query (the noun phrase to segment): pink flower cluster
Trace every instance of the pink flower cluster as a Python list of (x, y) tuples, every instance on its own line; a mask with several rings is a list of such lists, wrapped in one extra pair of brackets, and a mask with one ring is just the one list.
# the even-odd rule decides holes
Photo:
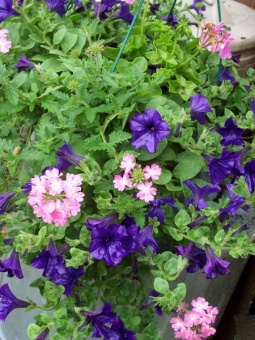
[(191, 301), (192, 309), (190, 310), (186, 310), (189, 306), (185, 301), (177, 311), (178, 315), (177, 317), (172, 317), (170, 320), (171, 325), (174, 330), (176, 339), (193, 340), (199, 340), (213, 335), (217, 331), (211, 326), (215, 321), (219, 310), (215, 307), (209, 306), (208, 302), (202, 297), (198, 297), (198, 298)]
[(6, 39), (9, 32), (7, 29), (0, 29), (0, 51), (1, 53), (5, 53), (9, 52), (10, 49), (12, 45), (12, 42)]
[(224, 23), (225, 22), (221, 22), (218, 24), (211, 23), (207, 23), (203, 19), (200, 24), (201, 35), (200, 36), (200, 45), (204, 48), (213, 53), (215, 52), (219, 53), (220, 58), (222, 59), (231, 58), (232, 56), (230, 49), (230, 42), (234, 40), (234, 39), (231, 35), (231, 34), (227, 29), (223, 27)]
[(157, 189), (153, 187), (153, 183), (149, 180), (158, 180), (163, 170), (156, 164), (152, 164), (151, 166), (147, 165), (142, 170), (141, 164), (136, 164), (135, 157), (131, 154), (126, 154), (123, 158), (119, 168), (124, 169), (124, 173), (115, 176), (113, 182), (116, 189), (123, 192), (125, 188), (136, 188), (138, 191), (136, 197), (147, 202), (154, 200), (154, 196), (157, 194)]
[(40, 176), (34, 176), (31, 180), (31, 190), (28, 197), (28, 202), (33, 208), (34, 214), (48, 224), (52, 223), (58, 226), (64, 226), (67, 224), (69, 216), (76, 216), (80, 211), (80, 204), (83, 200), (84, 195), (81, 191), (82, 177), (78, 175), (67, 173), (65, 180), (61, 179), (62, 173), (56, 168), (46, 170), (45, 174)]

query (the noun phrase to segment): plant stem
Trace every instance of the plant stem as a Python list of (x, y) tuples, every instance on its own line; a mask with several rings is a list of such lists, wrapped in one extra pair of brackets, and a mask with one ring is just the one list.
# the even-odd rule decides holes
[(197, 50), (194, 54), (183, 63), (176, 68), (177, 69), (181, 68), (182, 67), (188, 63), (196, 57), (200, 52), (200, 50)]
[(115, 72), (118, 62), (122, 54), (128, 40), (134, 25), (141, 10), (142, 6), (144, 2), (144, 0), (140, 0), (140, 2), (138, 6), (137, 10), (130, 25), (127, 33), (122, 44), (118, 54), (116, 58), (112, 68), (110, 72), (113, 73)]
[(145, 34), (144, 33), (144, 28), (146, 19), (146, 15), (148, 11), (149, 3), (150, 5), (150, 0), (146, 0), (145, 6), (143, 12), (141, 27), (141, 35)]

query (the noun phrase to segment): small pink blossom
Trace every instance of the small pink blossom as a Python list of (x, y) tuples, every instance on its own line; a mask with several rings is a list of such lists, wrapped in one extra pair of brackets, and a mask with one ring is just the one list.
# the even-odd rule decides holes
[(193, 310), (186, 312), (184, 318), (184, 325), (187, 327), (191, 327), (196, 326), (200, 324), (201, 316), (200, 318), (200, 313), (196, 312)]
[(198, 297), (198, 298), (191, 301), (191, 305), (193, 306), (193, 310), (199, 313), (201, 313), (208, 309), (209, 305), (207, 301), (202, 297)]
[(120, 163), (120, 168), (125, 169), (125, 172), (128, 173), (135, 168), (136, 164), (134, 156), (131, 154), (126, 154), (123, 158), (121, 164)]
[(157, 191), (157, 189), (153, 187), (152, 186), (152, 182), (146, 182), (144, 183), (139, 183), (136, 187), (139, 191), (136, 195), (136, 197), (140, 199), (146, 201), (144, 202), (149, 202), (153, 200), (154, 200), (154, 196), (156, 195)]
[(134, 0), (122, 0), (120, 1), (125, 2), (129, 4), (133, 4), (134, 2)]
[(171, 325), (172, 323), (172, 328), (176, 331), (186, 331), (186, 326), (185, 328), (184, 321), (179, 317), (172, 317), (170, 320)]
[(144, 176), (146, 180), (150, 179), (151, 178), (153, 180), (158, 180), (161, 174), (162, 174), (162, 170), (157, 164), (153, 164), (150, 166), (147, 165), (144, 169)]
[(125, 172), (123, 175), (124, 176), (119, 175), (115, 175), (114, 178), (113, 182), (114, 184), (114, 188), (115, 188), (119, 191), (124, 191), (125, 187), (132, 187), (132, 183), (129, 177)]
[(7, 29), (0, 29), (0, 51), (1, 53), (5, 53), (9, 52), (10, 49), (12, 45), (12, 42), (6, 39), (9, 32)]

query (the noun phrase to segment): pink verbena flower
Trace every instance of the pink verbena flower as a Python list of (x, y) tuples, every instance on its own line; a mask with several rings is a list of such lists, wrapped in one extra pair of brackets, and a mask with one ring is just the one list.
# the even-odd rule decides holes
[(205, 49), (213, 53), (215, 52), (219, 53), (220, 58), (222, 59), (231, 58), (232, 55), (230, 49), (230, 42), (234, 40), (234, 39), (231, 34), (227, 29), (223, 27), (224, 23), (225, 22), (221, 22), (218, 24), (211, 23), (207, 23), (203, 19), (200, 24), (201, 35), (200, 36), (200, 46)]
[(134, 0), (122, 0), (120, 1), (125, 2), (129, 4), (133, 4), (134, 2)]
[(113, 182), (114, 184), (114, 188), (115, 188), (120, 191), (125, 191), (123, 190), (127, 187), (132, 187), (132, 182), (129, 177), (128, 174), (124, 173), (123, 176), (119, 175), (115, 175), (114, 178)]
[(157, 189), (153, 187), (152, 186), (152, 182), (144, 182), (146, 183), (141, 183), (136, 186), (138, 187), (136, 187), (139, 191), (136, 195), (136, 197), (147, 202), (154, 200), (154, 196), (156, 195), (157, 191)]
[(174, 331), (186, 331), (186, 326), (185, 328), (184, 321), (179, 317), (174, 317), (170, 319), (170, 323), (172, 324), (172, 329), (173, 327)]
[(10, 49), (12, 45), (12, 42), (8, 40), (7, 39), (7, 34), (10, 32), (6, 29), (0, 29), (0, 51), (1, 53), (5, 53), (9, 52)]
[(201, 314), (203, 312), (207, 310), (209, 306), (208, 302), (202, 297), (198, 297), (198, 298), (191, 301), (191, 305), (193, 306), (193, 311), (195, 311)]
[(144, 169), (144, 176), (146, 180), (150, 179), (151, 178), (153, 180), (158, 180), (161, 174), (162, 174), (162, 170), (157, 164), (153, 164), (150, 166), (147, 165)]
[(123, 158), (121, 164), (120, 163), (120, 168), (125, 169), (125, 172), (128, 173), (135, 168), (136, 165), (135, 158), (132, 154), (126, 154)]
[(184, 325), (187, 327), (191, 327), (199, 325), (200, 323), (201, 318), (200, 313), (197, 312), (193, 310), (186, 312), (184, 316)]
[(40, 218), (46, 223), (52, 223), (58, 226), (65, 226), (68, 222), (68, 217), (75, 216), (80, 212), (80, 202), (82, 202), (85, 194), (81, 192), (82, 177), (79, 175), (66, 174), (66, 181), (61, 178), (64, 175), (56, 168), (46, 170), (44, 175), (40, 176), (34, 176), (31, 180), (31, 190), (28, 197), (28, 202), (32, 207), (35, 215)]

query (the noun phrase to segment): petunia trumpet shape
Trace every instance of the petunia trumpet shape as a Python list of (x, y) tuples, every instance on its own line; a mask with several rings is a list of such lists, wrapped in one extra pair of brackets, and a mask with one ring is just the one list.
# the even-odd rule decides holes
[(230, 262), (228, 262), (216, 256), (211, 247), (207, 245), (205, 249), (207, 260), (206, 264), (203, 270), (203, 274), (204, 272), (207, 276), (207, 279), (215, 279), (219, 274), (221, 275), (225, 275), (229, 273), (230, 272), (228, 268), (230, 266)]
[(216, 129), (217, 133), (218, 133), (223, 137), (221, 141), (220, 140), (220, 144), (224, 146), (233, 145), (241, 146), (245, 144), (244, 143), (242, 139), (240, 138), (245, 131), (245, 130), (242, 129), (238, 127), (237, 123), (230, 117), (225, 122), (224, 127)]
[(0, 194), (0, 215), (3, 215), (5, 212), (8, 204), (11, 199), (14, 195), (15, 194), (11, 191), (3, 194)]
[(11, 311), (18, 308), (25, 308), (27, 307), (31, 304), (27, 302), (19, 299), (15, 297), (13, 293), (11, 291), (8, 284), (6, 283), (0, 287), (0, 320), (5, 321), (6, 318)]
[(19, 257), (18, 253), (14, 249), (11, 254), (11, 255), (8, 259), (1, 261), (0, 262), (0, 272), (5, 272), (9, 273), (7, 275), (8, 277), (12, 277), (14, 276), (20, 279), (21, 279), (24, 277), (22, 272), (20, 264)]
[(17, 64), (16, 63), (15, 68), (17, 68), (19, 72), (24, 71), (28, 71), (34, 68), (34, 63), (28, 58), (27, 58), (23, 55), (21, 55), (19, 60)]
[(221, 188), (217, 185), (207, 185), (201, 188), (195, 183), (190, 180), (185, 180), (183, 183), (192, 191), (193, 195), (193, 196), (188, 199), (186, 203), (186, 205), (192, 204), (196, 209), (200, 210), (208, 206), (207, 202), (203, 199), (207, 196), (211, 194), (216, 193), (221, 191)]
[(206, 124), (206, 113), (208, 113), (212, 112), (212, 108), (210, 106), (206, 97), (202, 95), (198, 94), (196, 94), (190, 97), (190, 112), (191, 118), (192, 120), (196, 120), (202, 125)]

